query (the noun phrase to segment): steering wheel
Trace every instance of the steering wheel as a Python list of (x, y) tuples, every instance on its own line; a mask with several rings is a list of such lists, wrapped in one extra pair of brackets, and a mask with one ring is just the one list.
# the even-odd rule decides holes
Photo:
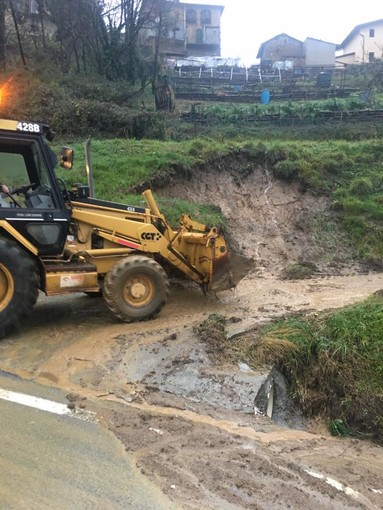
[(24, 185), (13, 189), (9, 191), (8, 195), (15, 205), (15, 206), (20, 208), (22, 207), (19, 203), (14, 197), (13, 195), (19, 194), (21, 193), (25, 195), (27, 191), (35, 186), (35, 182), (30, 184)]

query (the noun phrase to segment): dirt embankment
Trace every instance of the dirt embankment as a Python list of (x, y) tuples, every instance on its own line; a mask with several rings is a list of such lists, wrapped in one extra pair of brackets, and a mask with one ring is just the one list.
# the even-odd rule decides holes
[(227, 220), (227, 233), (232, 249), (256, 260), (258, 272), (266, 271), (278, 275), (288, 265), (300, 262), (314, 262), (318, 273), (333, 274), (339, 273), (348, 274), (359, 271), (363, 268), (355, 259), (355, 254), (346, 237), (339, 227), (337, 213), (331, 207), (330, 199), (326, 196), (312, 193), (303, 189), (298, 183), (291, 183), (275, 179), (267, 169), (258, 166), (250, 160), (237, 160), (229, 157), (206, 168), (202, 167), (195, 169), (191, 175), (174, 176), (171, 183), (157, 192), (165, 196), (183, 198), (192, 202), (210, 203), (219, 206)]

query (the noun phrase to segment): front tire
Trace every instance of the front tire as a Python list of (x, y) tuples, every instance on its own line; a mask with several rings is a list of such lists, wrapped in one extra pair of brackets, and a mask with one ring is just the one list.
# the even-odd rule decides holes
[(36, 265), (31, 257), (13, 241), (0, 238), (0, 339), (4, 337), (12, 330), (20, 326), (21, 322), (30, 314), (37, 300), (39, 289), (39, 277)]
[(104, 282), (103, 294), (106, 304), (113, 314), (123, 321), (128, 322), (146, 320), (154, 317), (160, 312), (166, 303), (169, 292), (169, 283), (166, 273), (158, 263), (152, 259), (144, 256), (131, 255), (115, 264), (106, 276)]

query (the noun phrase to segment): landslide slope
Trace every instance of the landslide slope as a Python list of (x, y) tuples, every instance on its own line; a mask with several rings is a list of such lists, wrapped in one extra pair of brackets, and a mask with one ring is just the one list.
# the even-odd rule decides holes
[(357, 261), (357, 255), (340, 226), (338, 214), (334, 209), (330, 198), (323, 194), (310, 192), (296, 182), (278, 180), (265, 168), (247, 159), (230, 156), (207, 166), (200, 165), (186, 176), (173, 175), (170, 182), (157, 193), (164, 197), (180, 198), (193, 202), (214, 204), (220, 208), (227, 221), (225, 234), (233, 250), (256, 260), (258, 271), (264, 271), (278, 275), (291, 265), (298, 264), (306, 264), (319, 273), (332, 274), (338, 273), (347, 274), (364, 269)]

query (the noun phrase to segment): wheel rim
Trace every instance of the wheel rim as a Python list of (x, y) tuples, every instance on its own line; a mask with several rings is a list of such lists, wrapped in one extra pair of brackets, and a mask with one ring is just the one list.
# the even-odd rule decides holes
[(134, 277), (129, 279), (126, 283), (124, 289), (124, 299), (127, 304), (133, 307), (138, 308), (144, 307), (148, 305), (154, 297), (155, 291), (155, 287), (151, 279), (145, 276), (141, 275), (137, 275)]
[(9, 304), (11, 300), (14, 293), (14, 282), (11, 274), (7, 268), (2, 264), (0, 264), (0, 311), (4, 310)]

